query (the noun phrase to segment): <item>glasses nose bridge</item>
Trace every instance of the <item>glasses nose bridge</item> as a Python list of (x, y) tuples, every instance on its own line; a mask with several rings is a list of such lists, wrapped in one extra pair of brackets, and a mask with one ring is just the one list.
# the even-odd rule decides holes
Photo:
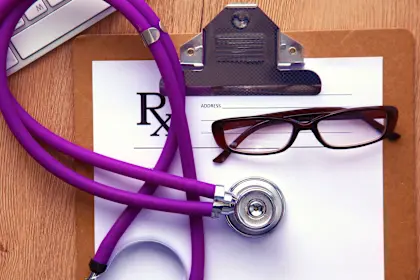
[(311, 121), (306, 121), (304, 122), (298, 122), (298, 131), (305, 130), (313, 130), (313, 122)]

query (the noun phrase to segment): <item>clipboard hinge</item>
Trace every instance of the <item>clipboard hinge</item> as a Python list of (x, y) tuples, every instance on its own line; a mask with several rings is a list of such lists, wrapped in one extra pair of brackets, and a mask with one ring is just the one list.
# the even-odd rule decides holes
[(202, 32), (194, 37), (189, 41), (182, 45), (180, 49), (180, 61), (182, 66), (184, 70), (196, 70), (194, 71), (200, 70), (204, 67), (203, 60), (204, 53), (203, 48), (203, 37)]
[(279, 29), (278, 34), (278, 46), (277, 65), (279, 69), (300, 68), (304, 68), (303, 46), (299, 43), (283, 33), (282, 34)]

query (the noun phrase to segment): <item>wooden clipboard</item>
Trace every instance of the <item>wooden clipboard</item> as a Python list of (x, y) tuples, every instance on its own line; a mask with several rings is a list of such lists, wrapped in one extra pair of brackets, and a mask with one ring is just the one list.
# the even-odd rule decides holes
[[(417, 258), (415, 174), (414, 128), (414, 39), (409, 31), (394, 29), (387, 30), (326, 31), (318, 32), (284, 32), (305, 46), (305, 57), (311, 58), (322, 57), (355, 57), (378, 56), (383, 57), (384, 64), (383, 69), (383, 104), (397, 106), (400, 112), (397, 130), (403, 137), (395, 143), (384, 142), (384, 200), (385, 280), (417, 280), (418, 269)], [(153, 59), (149, 51), (144, 45), (139, 36), (133, 35), (95, 35), (78, 37), (73, 43), (73, 63), (75, 110), (75, 143), (93, 150), (92, 93), (92, 60), (140, 60)], [(88, 264), (94, 253), (94, 213), (93, 196), (78, 191), (76, 200), (77, 246), (77, 257), (76, 280), (84, 279), (89, 273)], [(86, 176), (93, 178), (93, 168), (76, 161), (74, 168)], [(172, 37), (177, 48), (194, 35), (176, 35)]]

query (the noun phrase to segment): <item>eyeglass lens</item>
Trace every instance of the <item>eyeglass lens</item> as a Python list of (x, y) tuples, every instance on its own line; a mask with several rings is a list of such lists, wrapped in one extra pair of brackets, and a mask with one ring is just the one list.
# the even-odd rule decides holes
[(262, 119), (260, 120), (256, 120), (252, 122), (247, 121), (243, 122), (236, 122), (235, 128), (229, 129), (225, 129), (224, 134), (225, 140), (231, 149), (244, 153), (261, 154), (275, 152), (286, 147), (289, 142), (293, 132), (293, 125), (290, 123), (281, 121), (266, 120)]
[(385, 131), (387, 115), (386, 112), (379, 110), (367, 110), (365, 111), (352, 111), (339, 114), (321, 120), (318, 124), (318, 130), (324, 142), (330, 146), (339, 148), (342, 147), (353, 147), (374, 142), (381, 138)]

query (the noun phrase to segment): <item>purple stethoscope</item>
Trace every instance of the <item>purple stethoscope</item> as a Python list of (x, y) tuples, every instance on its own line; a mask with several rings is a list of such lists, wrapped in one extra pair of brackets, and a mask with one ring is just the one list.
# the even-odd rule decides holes
[[(96, 279), (105, 272), (118, 241), (143, 208), (166, 212), (190, 215), (190, 223), (192, 254), (192, 263), (189, 279), (194, 280), (204, 279), (204, 232), (202, 216), (217, 217), (225, 215), (230, 226), (245, 236), (260, 236), (269, 232), (276, 227), (283, 215), (285, 207), (283, 195), (275, 184), (262, 178), (250, 178), (240, 181), (227, 190), (222, 186), (197, 181), (189, 129), (185, 113), (185, 82), (175, 47), (159, 19), (148, 5), (142, 0), (105, 0), (122, 13), (138, 30), (143, 40), (150, 50), (160, 71), (172, 111), (172, 123), (162, 152), (153, 170), (124, 162), (101, 155), (74, 144), (48, 130), (29, 115), (14, 98), (8, 87), (6, 64), (8, 46), (17, 23), (27, 9), (33, 4), (34, 0), (2, 0), (0, 4), (0, 62), (3, 66), (0, 79), (0, 109), (9, 128), (18, 141), (31, 156), (47, 170), (67, 183), (95, 196), (127, 206), (100, 245), (89, 265), (92, 274), (86, 279)], [(53, 157), (39, 144), (38, 139), (60, 152), (93, 166), (146, 182), (137, 193), (120, 190), (91, 180), (66, 167)], [(168, 187), (186, 192), (187, 201), (156, 197), (152, 195), (159, 185)], [(180, 151), (183, 177), (166, 173), (178, 147)], [(212, 199), (212, 202), (200, 201), (200, 196)]]

